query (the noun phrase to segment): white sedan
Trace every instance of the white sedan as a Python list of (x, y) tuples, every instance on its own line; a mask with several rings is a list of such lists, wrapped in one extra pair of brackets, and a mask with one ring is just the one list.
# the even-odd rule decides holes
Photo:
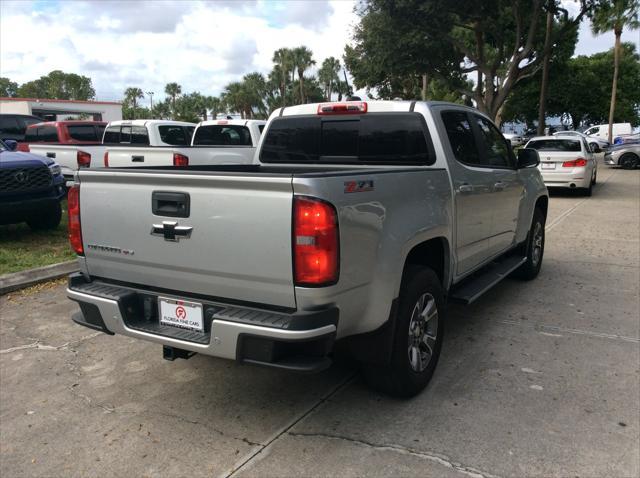
[(597, 177), (597, 161), (591, 147), (584, 138), (573, 136), (559, 136), (544, 136), (532, 138), (525, 147), (538, 150), (540, 160), (539, 169), (547, 187), (578, 188), (586, 195), (590, 196)]
[[(590, 146), (597, 145), (598, 149), (603, 150), (609, 148), (610, 144), (607, 140), (594, 136), (588, 136), (583, 133), (576, 131), (562, 131), (554, 133), (554, 136), (567, 136), (580, 137), (585, 139)], [(597, 150), (593, 152), (601, 152)]]

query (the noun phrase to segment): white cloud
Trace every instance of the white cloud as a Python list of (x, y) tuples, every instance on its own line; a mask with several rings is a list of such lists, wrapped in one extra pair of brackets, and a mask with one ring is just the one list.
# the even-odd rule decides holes
[(328, 56), (341, 57), (356, 18), (353, 12), (353, 1), (317, 0), (275, 2), (268, 0), (227, 1), (217, 2), (193, 1), (160, 2), (156, 0), (131, 2), (24, 2), (0, 1), (0, 74), (20, 83), (35, 79), (55, 69), (91, 76), (99, 99), (119, 99), (127, 86), (139, 86), (145, 91), (155, 91), (161, 98), (166, 83), (175, 81), (181, 84), (184, 92), (199, 91), (204, 94), (219, 94), (227, 83), (238, 80), (251, 71), (270, 72), (273, 53), (277, 48), (304, 45), (311, 49), (318, 64)]

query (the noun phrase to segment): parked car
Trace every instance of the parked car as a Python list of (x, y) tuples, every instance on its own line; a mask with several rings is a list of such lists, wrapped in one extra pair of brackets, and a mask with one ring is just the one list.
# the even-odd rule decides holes
[[(583, 133), (588, 136), (593, 137), (598, 137), (607, 140), (609, 139), (609, 124), (602, 124), (589, 127)], [(628, 134), (632, 134), (633, 129), (630, 123), (614, 123), (612, 133), (613, 137)]]
[(517, 147), (522, 145), (526, 142), (523, 136), (518, 134), (512, 133), (503, 133), (503, 136), (509, 141), (512, 146), (513, 147)]
[(76, 144), (80, 145), (91, 144), (101, 144), (104, 131), (107, 124), (106, 122), (74, 120), (66, 121), (43, 122), (30, 125), (26, 128), (24, 141), (18, 144), (18, 151), (30, 152), (30, 146), (37, 144)]
[(613, 145), (605, 154), (604, 159), (605, 164), (610, 165), (617, 165), (621, 166), (625, 169), (634, 169), (640, 166), (640, 143), (632, 143), (628, 144)]
[(169, 146), (173, 143), (181, 145), (188, 144), (195, 124), (190, 123), (160, 120), (139, 120), (125, 121), (115, 121), (108, 123), (103, 135), (98, 143), (77, 145), (73, 144), (33, 144), (29, 146), (32, 153), (53, 158), (61, 165), (63, 173), (67, 179), (72, 179), (74, 173), (79, 167), (103, 166), (105, 154), (107, 147), (114, 147), (118, 145), (128, 145), (124, 148), (135, 147), (138, 153), (141, 147), (150, 146)]
[(34, 230), (55, 229), (59, 225), (61, 218), (61, 208), (60, 201), (65, 194), (64, 181), (60, 168), (53, 160), (28, 153), (16, 151), (17, 143), (13, 140), (8, 140), (4, 142), (0, 140), (0, 224), (4, 225), (25, 222)]
[(0, 114), (0, 140), (6, 140), (23, 141), (26, 129), (30, 125), (42, 122), (42, 119), (31, 115), (13, 114)]
[(121, 334), (162, 344), (164, 357), (171, 360), (198, 352), (224, 358), (299, 372), (317, 372), (328, 367), (336, 340), (363, 363), (370, 385), (397, 396), (414, 396), (429, 382), (442, 347), (447, 299), (471, 303), (512, 272), (525, 279), (536, 278), (542, 263), (548, 194), (536, 165), (539, 160), (536, 150), (522, 149), (517, 158), (497, 127), (477, 110), (456, 104), (390, 101), (348, 102), (279, 107), (270, 117), (253, 164), (197, 166), (181, 168), (82, 169), (69, 193), (70, 241), (78, 254), (81, 273), (71, 275), (67, 295), (81, 306), (73, 321), (108, 334)]
[(632, 143), (630, 144), (640, 143), (640, 133), (634, 133), (636, 134), (631, 134), (618, 136), (614, 138), (614, 144), (627, 144)]
[(527, 143), (526, 148), (536, 149), (540, 156), (539, 168), (545, 183), (546, 187), (580, 188), (586, 196), (591, 196), (593, 188), (597, 180), (597, 161), (592, 148), (583, 137), (569, 136), (550, 136), (534, 137)]
[(190, 145), (182, 145), (162, 147), (146, 147), (142, 144), (107, 148), (104, 158), (105, 167), (165, 166), (175, 166), (225, 164), (248, 164), (252, 162), (262, 129), (267, 122), (261, 120), (213, 120), (199, 123), (195, 129)]
[(606, 139), (594, 136), (588, 136), (580, 132), (576, 131), (563, 131), (554, 133), (553, 136), (568, 136), (584, 138), (591, 147), (592, 151), (596, 153), (601, 152), (609, 147), (610, 143)]

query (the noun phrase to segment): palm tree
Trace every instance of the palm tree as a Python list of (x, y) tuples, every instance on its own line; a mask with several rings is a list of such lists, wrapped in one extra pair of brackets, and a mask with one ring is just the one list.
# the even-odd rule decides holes
[(318, 79), (323, 87), (326, 100), (330, 102), (332, 93), (336, 91), (335, 86), (339, 83), (339, 79), (338, 75), (341, 67), (339, 60), (333, 57), (328, 57), (323, 62), (321, 67), (318, 72)]
[(173, 82), (166, 84), (165, 89), (165, 93), (171, 98), (172, 112), (173, 116), (177, 115), (176, 114), (176, 97), (182, 93), (180, 84)]
[(211, 111), (212, 119), (216, 119), (217, 114), (223, 109), (222, 101), (217, 97), (213, 96), (209, 96), (208, 98), (207, 96), (206, 104), (207, 108)]
[(601, 34), (609, 31), (613, 31), (615, 35), (614, 60), (614, 68), (609, 116), (609, 124), (608, 139), (611, 144), (613, 141), (613, 127), (617, 89), (620, 55), (622, 51), (621, 46), (621, 35), (624, 28), (635, 29), (640, 26), (639, 18), (640, 0), (612, 0), (599, 3), (591, 15), (592, 26), (592, 30), (595, 35)]
[(274, 69), (274, 73), (278, 76), (279, 82), (279, 87), (282, 106), (286, 106), (286, 86), (287, 86), (289, 71), (294, 71), (293, 56), (292, 51), (287, 48), (280, 48), (274, 52), (274, 55), (272, 60), (275, 64)]
[(316, 64), (316, 63), (312, 58), (313, 53), (305, 46), (295, 48), (292, 52), (293, 61), (297, 70), (299, 83), (299, 93), (300, 103), (305, 103), (304, 90), (304, 73), (307, 69)]
[(141, 88), (135, 87), (130, 87), (125, 90), (124, 95), (124, 99), (126, 104), (131, 104), (132, 108), (132, 119), (135, 119), (137, 103), (138, 99), (144, 98), (144, 94)]

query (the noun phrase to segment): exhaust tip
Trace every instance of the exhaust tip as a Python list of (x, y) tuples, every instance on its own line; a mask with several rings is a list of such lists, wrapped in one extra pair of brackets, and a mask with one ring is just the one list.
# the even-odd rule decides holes
[(575, 188), (576, 187), (575, 183), (571, 183), (570, 186), (570, 188)]

